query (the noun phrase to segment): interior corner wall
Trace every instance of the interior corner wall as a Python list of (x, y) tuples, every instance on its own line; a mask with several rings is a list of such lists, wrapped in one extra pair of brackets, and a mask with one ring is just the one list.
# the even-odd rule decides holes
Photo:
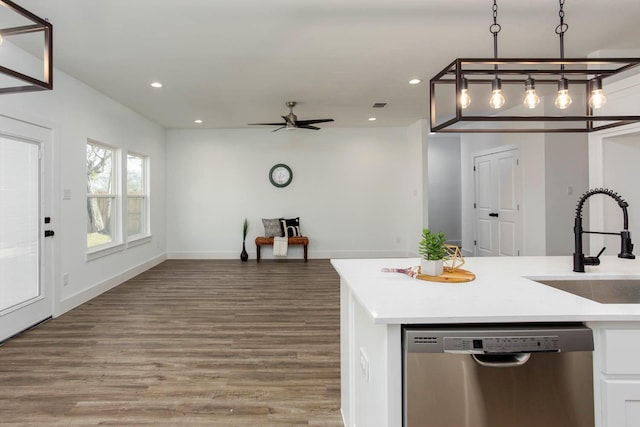
[[(272, 132), (266, 129), (206, 130), (168, 130), (167, 135), (167, 236), (168, 258), (233, 259), (239, 257), (242, 247), (242, 224), (245, 217), (250, 222), (246, 244), (251, 260), (256, 258), (255, 237), (265, 234), (261, 218), (300, 217), (301, 231), (310, 238), (309, 258), (383, 257), (408, 255), (408, 216), (412, 215), (413, 186), (409, 186), (409, 157), (407, 128), (389, 128), (378, 127), (357, 129), (325, 128), (317, 132), (303, 130)], [(269, 181), (268, 174), (271, 166), (283, 162), (292, 168), (293, 182), (285, 188), (276, 188)], [(302, 258), (301, 247), (290, 246), (288, 257)], [(266, 247), (261, 254), (263, 258), (272, 258), (272, 251)]]
[[(165, 129), (60, 71), (54, 69), (54, 90), (29, 93), (17, 93), (0, 95), (3, 103), (0, 107), (1, 114), (53, 130), (54, 205), (52, 219), (52, 227), (55, 231), (54, 244), (54, 315), (58, 315), (86, 301), (164, 259), (165, 247)], [(86, 181), (86, 138), (92, 138), (125, 151), (130, 150), (150, 157), (151, 242), (134, 247), (91, 261), (86, 261)], [(35, 59), (22, 51), (14, 51), (16, 61), (27, 62)], [(68, 285), (62, 286), (62, 274), (68, 275)], [(70, 196), (63, 200), (64, 191)]]
[(459, 135), (428, 135), (428, 189), (429, 201), (428, 208), (429, 228), (435, 231), (444, 233), (450, 243), (460, 246), (462, 242), (462, 219), (461, 212), (462, 208), (461, 195), (461, 148)]

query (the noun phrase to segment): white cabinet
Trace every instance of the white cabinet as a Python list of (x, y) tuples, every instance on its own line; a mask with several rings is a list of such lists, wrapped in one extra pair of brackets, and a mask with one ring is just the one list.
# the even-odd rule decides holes
[(640, 323), (595, 323), (588, 325), (593, 329), (596, 351), (594, 357), (594, 382), (596, 409), (596, 427), (640, 427)]

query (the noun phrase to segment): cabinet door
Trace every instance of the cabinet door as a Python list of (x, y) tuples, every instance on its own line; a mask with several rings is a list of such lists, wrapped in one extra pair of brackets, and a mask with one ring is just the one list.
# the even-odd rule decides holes
[(603, 380), (602, 383), (604, 394), (603, 405), (604, 403), (604, 411), (603, 415), (605, 419), (604, 425), (608, 427), (635, 427), (640, 426), (640, 380), (633, 381), (617, 380)]

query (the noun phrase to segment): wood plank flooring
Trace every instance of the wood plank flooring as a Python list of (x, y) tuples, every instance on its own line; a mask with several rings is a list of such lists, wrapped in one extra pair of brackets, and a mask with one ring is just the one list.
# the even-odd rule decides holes
[(169, 260), (83, 305), (11, 340), (0, 347), (0, 425), (28, 426), (117, 425), (191, 425), (252, 427), (261, 426), (295, 426), (342, 427), (340, 412), (339, 321), (339, 278), (327, 260), (242, 262), (233, 260)]

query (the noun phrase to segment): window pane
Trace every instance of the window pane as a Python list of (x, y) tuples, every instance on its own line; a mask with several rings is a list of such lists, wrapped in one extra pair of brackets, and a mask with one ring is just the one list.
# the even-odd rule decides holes
[(127, 191), (129, 195), (144, 195), (144, 172), (143, 168), (144, 164), (144, 159), (141, 157), (129, 154), (127, 157)]
[(145, 199), (142, 197), (128, 197), (128, 215), (127, 220), (128, 232), (128, 236), (142, 234), (144, 230), (143, 223), (144, 215), (144, 207)]
[(87, 234), (87, 248), (112, 242), (114, 240), (113, 235), (114, 229), (113, 225), (114, 219), (113, 211), (115, 205), (114, 198), (108, 197), (88, 197), (87, 202), (88, 215)]
[(87, 177), (88, 193), (91, 194), (101, 195), (112, 194), (113, 190), (113, 150), (93, 144), (87, 144)]

